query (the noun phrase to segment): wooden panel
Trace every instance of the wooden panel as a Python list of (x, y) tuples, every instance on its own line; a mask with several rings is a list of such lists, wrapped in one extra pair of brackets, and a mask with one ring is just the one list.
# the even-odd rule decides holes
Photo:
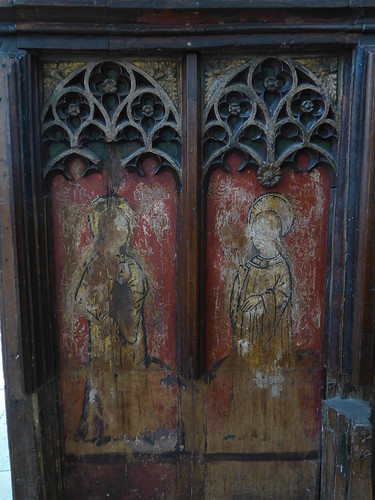
[[(293, 331), (297, 359), (302, 362), (304, 358), (310, 359), (307, 364), (322, 364), (322, 349), (324, 325), (324, 304), (326, 261), (327, 232), (330, 192), (328, 175), (323, 169), (303, 178), (295, 173), (285, 173), (285, 178), (279, 186), (277, 193), (285, 193), (289, 200), (293, 200), (296, 218), (293, 226), (285, 238), (285, 247), (290, 257), (289, 267), (292, 273), (295, 288), (292, 307)], [(264, 192), (256, 181), (254, 172), (248, 171), (241, 174), (234, 170), (240, 163), (240, 158), (234, 154), (230, 159), (233, 169), (231, 176), (219, 171), (215, 172), (211, 177), (208, 195), (208, 229), (209, 261), (216, 264), (209, 269), (208, 280), (208, 314), (207, 349), (208, 363), (210, 367), (229, 354), (232, 348), (232, 327), (229, 314), (232, 289), (239, 263), (247, 251), (248, 245), (246, 219), (252, 205)], [(216, 269), (222, 269), (221, 277)]]
[[(337, 169), (337, 125), (335, 112), (337, 99), (337, 61), (320, 59), (296, 62), (296, 79), (293, 75), (293, 62), (282, 58), (250, 60), (238, 57), (230, 59), (207, 59), (205, 63), (205, 108), (203, 126), (203, 172), (206, 195), (206, 356), (209, 385), (197, 383), (194, 402), (197, 413), (195, 433), (204, 433), (204, 440), (195, 439), (206, 460), (274, 461), (273, 467), (282, 472), (285, 483), (279, 483), (276, 497), (285, 498), (298, 492), (302, 486), (292, 468), (286, 465), (287, 460), (311, 458), (307, 469), (313, 471), (308, 490), (313, 499), (319, 490), (317, 475), (320, 440), (320, 406), (324, 393), (323, 348), (327, 251), (331, 202), (331, 188)], [(227, 495), (253, 491), (232, 476), (231, 463), (220, 469)], [(330, 75), (331, 86), (313, 76), (323, 67)], [(259, 463), (254, 468), (262, 476), (263, 470)], [(265, 496), (254, 489), (254, 495)], [(322, 137), (325, 122), (328, 126)], [(236, 492), (236, 483), (242, 484)]]
[[(12, 178), (13, 162), (18, 159), (18, 139), (17, 128), (13, 128), (17, 123), (17, 118), (9, 112), (16, 109), (14, 96), (10, 93), (10, 89), (16, 89), (16, 68), (13, 60), (7, 57), (2, 56), (0, 73), (1, 79), (1, 99), (0, 103), (1, 125), (1, 131), (0, 140), (3, 153), (0, 160), (0, 173), (2, 181), (0, 186), (1, 248), (0, 256), (1, 262), (1, 271), (0, 275), (1, 293), (0, 300), (1, 312), (2, 348), (4, 360), (9, 440), (11, 453), (11, 465), (19, 486), (15, 488), (15, 493), (21, 496), (35, 495), (38, 491), (34, 484), (26, 484), (20, 472), (28, 469), (31, 475), (37, 476), (40, 472), (38, 462), (32, 451), (34, 447), (33, 419), (27, 417), (32, 415), (32, 404), (31, 397), (23, 397), (23, 390), (24, 384), (23, 375), (21, 308), (18, 285), (18, 260), (15, 247), (16, 233), (14, 226), (14, 199)], [(24, 444), (20, 447), (17, 440), (21, 435)]]
[[(105, 493), (124, 495), (136, 491), (151, 497), (153, 491), (161, 496), (178, 469), (174, 465), (132, 464), (136, 453), (150, 457), (173, 453), (179, 446), (180, 433), (178, 417), (179, 392), (176, 361), (178, 280), (177, 269), (179, 230), (178, 220), (181, 158), (179, 68), (177, 61), (138, 60), (124, 63), (45, 63), (43, 92), (45, 100), (42, 129), (45, 145), (45, 167), (46, 183), (50, 178), (51, 222), (53, 231), (64, 437), (67, 460), (67, 485), (69, 498), (78, 498), (82, 493), (82, 483), (89, 497), (98, 498)], [(127, 473), (116, 457), (116, 453), (126, 458)], [(114, 487), (113, 478), (120, 474), (126, 478)], [(146, 485), (139, 479), (148, 470), (149, 480)], [(62, 81), (56, 83), (56, 70)]]
[(111, 463), (101, 464), (90, 463), (82, 464), (69, 464), (68, 469), (67, 495), (70, 500), (79, 500), (83, 493), (89, 498), (95, 500), (106, 498), (146, 499), (170, 499), (177, 498), (177, 490), (178, 468), (175, 464), (169, 463), (162, 464), (144, 461), (129, 463), (124, 459), (115, 460), (111, 459)]
[(269, 461), (265, 462), (240, 463), (236, 462), (229, 463), (225, 462), (208, 464), (206, 472), (207, 480), (204, 499), (223, 498), (223, 491), (226, 498), (244, 499), (249, 498), (269, 498), (280, 500), (287, 498), (315, 499), (314, 485), (318, 471), (318, 464), (309, 461), (282, 463)]
[[(75, 450), (79, 454), (102, 452), (96, 445), (86, 449), (79, 443), (80, 439), (90, 442), (104, 437), (115, 439), (124, 434), (133, 439), (144, 431), (166, 425), (176, 430), (176, 389), (174, 373), (176, 365), (175, 309), (176, 299), (175, 271), (176, 209), (176, 194), (173, 177), (168, 173), (162, 173), (153, 179), (154, 162), (143, 162), (145, 176), (141, 183), (135, 175), (125, 172), (120, 185), (116, 189), (117, 196), (106, 195), (108, 183), (106, 174), (95, 174), (76, 182), (74, 186), (60, 176), (55, 178), (52, 189), (54, 219), (57, 301), (59, 305), (60, 359), (62, 370), (62, 387), (65, 422), (65, 435), (67, 440), (78, 439), (78, 443), (69, 445), (66, 451)], [(114, 218), (124, 213), (138, 222), (130, 239), (118, 239), (107, 221), (102, 221), (112, 200), (116, 207)], [(89, 405), (96, 390), (102, 405), (102, 425), (109, 425), (108, 429), (86, 432), (90, 417)], [(125, 291), (114, 288), (123, 282), (117, 280), (112, 284), (110, 276), (118, 274), (118, 268), (128, 278), (132, 293), (127, 300), (120, 298)], [(105, 401), (112, 392), (116, 400), (107, 407)], [(73, 160), (71, 169), (83, 167), (79, 160)], [(106, 445), (106, 451), (117, 451), (118, 445)], [(126, 340), (123, 345), (117, 337), (120, 331)], [(109, 245), (108, 249), (99, 247), (102, 241)], [(128, 245), (124, 254), (121, 245)], [(103, 218), (95, 221), (96, 213)], [(108, 423), (114, 418), (113, 427)], [(118, 263), (118, 255), (124, 255)], [(142, 367), (150, 369), (143, 373)], [(146, 401), (151, 405), (147, 411)]]

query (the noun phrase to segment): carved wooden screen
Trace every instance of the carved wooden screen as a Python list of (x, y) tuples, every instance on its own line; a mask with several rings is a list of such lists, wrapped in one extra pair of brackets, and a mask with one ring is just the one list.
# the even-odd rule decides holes
[[(112, 62), (108, 61), (44, 64), (43, 138), (46, 157), (45, 175), (50, 179), (54, 241), (62, 400), (65, 449), (68, 463), (67, 484), (69, 495), (78, 496), (78, 488), (87, 495), (99, 495), (102, 487), (107, 488), (118, 464), (107, 460), (111, 454), (169, 452), (177, 447), (178, 403), (176, 356), (176, 296), (178, 221), (182, 144), (181, 133), (180, 60), (164, 61), (143, 60)], [(103, 456), (110, 467), (103, 470), (108, 482), (96, 487), (98, 468), (94, 465), (87, 475), (75, 461), (86, 460), (85, 456), (94, 461)], [(160, 482), (159, 488), (170, 478), (169, 465), (148, 467), (166, 478)], [(143, 471), (142, 467), (129, 475), (134, 479)]]
[[(338, 136), (337, 59), (254, 58), (205, 59), (202, 183), (205, 189), (205, 235), (206, 269), (205, 316), (206, 360), (210, 381), (206, 398), (205, 452), (211, 459), (207, 466), (207, 476), (217, 479), (208, 484), (209, 498), (217, 497), (225, 487), (233, 496), (243, 494), (251, 498), (313, 498), (319, 465), (320, 403), (324, 391), (323, 345), (328, 233), (331, 192), (337, 173), (337, 146)], [(233, 486), (226, 488), (228, 474)], [(230, 458), (236, 463), (227, 465)]]
[[(338, 59), (330, 57), (200, 57), (193, 54), (183, 57), (43, 62), (42, 136), (45, 180), (50, 201), (53, 239), (67, 490), (69, 498), (103, 498), (188, 498), (192, 491), (207, 498), (235, 497), (314, 498), (318, 487), (320, 444), (320, 402), (323, 397), (323, 345), (330, 211), (335, 201), (331, 194), (338, 172), (337, 150), (339, 131)], [(189, 363), (196, 379), (187, 376)], [(201, 351), (201, 371), (197, 370)]]

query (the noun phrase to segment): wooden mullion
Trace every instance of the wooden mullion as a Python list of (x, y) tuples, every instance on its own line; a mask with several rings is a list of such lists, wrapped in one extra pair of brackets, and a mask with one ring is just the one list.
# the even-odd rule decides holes
[(375, 297), (375, 268), (374, 261), (375, 233), (374, 229), (375, 221), (374, 213), (375, 209), (375, 178), (374, 171), (375, 157), (374, 138), (375, 124), (374, 120), (375, 98), (375, 52), (369, 52), (366, 80), (366, 94), (364, 128), (362, 172), (358, 228), (358, 242), (355, 298), (354, 325), (352, 349), (352, 384), (367, 386), (372, 384), (375, 371), (374, 367)]
[(200, 317), (200, 257), (201, 253), (200, 230), (200, 183), (199, 112), (200, 108), (199, 103), (200, 88), (199, 79), (198, 54), (190, 53), (185, 56), (183, 75), (183, 91), (184, 129), (184, 155), (182, 201), (182, 229), (181, 234), (182, 238), (181, 251), (182, 255), (181, 304), (180, 368), (182, 376), (195, 378), (200, 374), (201, 356)]
[(45, 384), (53, 372), (55, 365), (55, 359), (51, 346), (55, 336), (51, 332), (49, 318), (49, 298), (50, 294), (47, 284), (47, 259), (44, 253), (45, 248), (44, 241), (44, 210), (42, 184), (42, 173), (40, 153), (39, 105), (38, 76), (36, 61), (28, 54), (25, 66), (24, 64), (25, 80), (23, 94), (25, 98), (25, 107), (27, 114), (25, 152), (28, 159), (25, 163), (25, 177), (27, 174), (27, 191), (25, 188), (25, 194), (27, 202), (26, 215), (28, 223), (30, 254), (30, 283), (32, 298), (32, 305), (34, 313), (34, 329), (33, 333), (35, 346), (35, 366), (36, 376), (33, 389), (37, 389)]
[(28, 131), (23, 122), (27, 107), (26, 98), (24, 94), (27, 78), (21, 76), (26, 66), (25, 55), (15, 59), (12, 88), (11, 99), (19, 105), (10, 107), (10, 124), (12, 131), (12, 138), (18, 138), (12, 142), (14, 163), (13, 172), (13, 182), (15, 205), (15, 223), (19, 280), (19, 292), (21, 308), (22, 336), (22, 353), (24, 377), (24, 387), (25, 392), (31, 392), (35, 385), (37, 376), (36, 372), (35, 313), (33, 309), (33, 303), (37, 298), (37, 294), (31, 279), (32, 267), (32, 255), (35, 244), (32, 232), (33, 228), (27, 213), (28, 208), (32, 205), (32, 198), (30, 188), (28, 164), (29, 155), (27, 141), (25, 145), (25, 136), (28, 136)]

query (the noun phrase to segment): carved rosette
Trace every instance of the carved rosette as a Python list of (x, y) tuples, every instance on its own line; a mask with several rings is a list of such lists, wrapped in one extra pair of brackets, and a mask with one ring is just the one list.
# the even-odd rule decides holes
[(259, 183), (265, 187), (273, 187), (281, 180), (283, 167), (287, 166), (299, 171), (308, 171), (317, 166), (327, 166), (335, 175), (337, 171), (337, 157), (338, 127), (334, 100), (323, 83), (308, 69), (297, 61), (278, 58), (257, 58), (229, 75), (209, 100), (204, 113), (203, 134), (203, 178), (212, 168), (221, 167), (228, 169), (227, 160), (232, 151), (236, 151), (241, 155), (242, 161), (239, 171), (249, 167), (256, 170)]
[(142, 163), (145, 158), (152, 156), (157, 162), (157, 171), (162, 168), (170, 168), (181, 177), (181, 118), (173, 102), (163, 88), (143, 70), (128, 62), (120, 62), (105, 61), (89, 63), (74, 71), (57, 85), (42, 112), (42, 130), (44, 149), (46, 155), (44, 173), (46, 177), (50, 173), (62, 173), (67, 179), (72, 178), (68, 167), (71, 157), (80, 157), (86, 165), (81, 175), (85, 175), (90, 171), (100, 169), (103, 159), (101, 144), (115, 142), (119, 144), (122, 167), (135, 169), (142, 176)]

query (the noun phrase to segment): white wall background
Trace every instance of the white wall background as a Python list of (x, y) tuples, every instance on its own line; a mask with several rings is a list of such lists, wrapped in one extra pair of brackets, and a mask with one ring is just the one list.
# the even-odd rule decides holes
[[(5, 404), (4, 375), (2, 353), (0, 353), (0, 500), (12, 500), (11, 474), (10, 469), (9, 452)], [(0, 339), (0, 347), (1, 345), (1, 337)]]

